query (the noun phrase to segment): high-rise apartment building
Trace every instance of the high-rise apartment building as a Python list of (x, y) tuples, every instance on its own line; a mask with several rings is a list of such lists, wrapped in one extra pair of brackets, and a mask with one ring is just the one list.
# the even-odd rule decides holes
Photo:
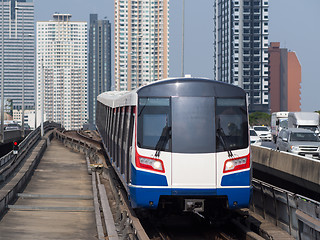
[(47, 119), (60, 123), (68, 130), (73, 129), (79, 129), (87, 120), (87, 22), (82, 22), (70, 21), (72, 14), (54, 14), (52, 21), (43, 21), (37, 22), (37, 109), (41, 112), (41, 104), (44, 102), (43, 108)]
[(169, 0), (139, 0), (135, 1), (127, 0), (115, 0), (115, 35), (114, 39), (115, 57), (114, 75), (115, 81), (115, 90), (130, 90), (154, 81), (168, 77), (169, 67), (169, 7)]
[(269, 95), (268, 91), (269, 87), (268, 76), (268, 0), (215, 0), (214, 7), (214, 78), (219, 81), (230, 83), (242, 87), (248, 95), (249, 103), (249, 112), (258, 111), (269, 112)]
[(24, 102), (25, 109), (34, 109), (35, 105), (35, 53), (34, 18), (34, 5), (33, 0), (4, 0), (0, 2), (0, 76), (2, 76), (2, 67), (3, 65), (4, 88), (4, 99), (11, 101), (14, 109), (22, 109), (22, 102)]
[(90, 14), (89, 39), (89, 57), (88, 66), (89, 70), (88, 81), (88, 111), (89, 123), (94, 126), (95, 122), (96, 108), (97, 96), (103, 92), (111, 90), (111, 26), (109, 20), (98, 20), (98, 14)]
[(270, 106), (271, 112), (285, 111), (294, 112), (300, 112), (301, 110), (300, 96), (301, 92), (300, 90), (301, 86), (301, 66), (295, 52), (289, 51), (285, 48), (280, 48), (280, 42), (271, 42), (269, 49), (269, 67), (270, 77)]

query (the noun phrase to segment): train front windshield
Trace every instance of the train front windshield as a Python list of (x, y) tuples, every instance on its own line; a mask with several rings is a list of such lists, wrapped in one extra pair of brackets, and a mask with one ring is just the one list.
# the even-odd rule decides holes
[(138, 119), (138, 126), (137, 143), (138, 147), (149, 149), (165, 151), (170, 151), (170, 134), (171, 129), (170, 110), (170, 98), (139, 98)]
[(216, 101), (216, 123), (217, 143), (216, 141), (217, 152), (220, 152), (228, 150), (233, 150), (247, 148), (248, 146), (248, 131), (247, 110), (246, 106), (245, 99), (233, 98), (218, 98)]
[(244, 98), (225, 98), (203, 97), (183, 97), (161, 98), (151, 98), (139, 97), (138, 114), (138, 122), (137, 143), (138, 147), (142, 148), (179, 153), (209, 153), (226, 151), (247, 148), (248, 146), (248, 127), (246, 102)]

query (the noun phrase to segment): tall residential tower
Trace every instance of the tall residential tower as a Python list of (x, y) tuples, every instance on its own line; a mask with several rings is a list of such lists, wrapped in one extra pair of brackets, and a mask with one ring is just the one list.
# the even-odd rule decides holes
[(37, 22), (37, 105), (38, 111), (41, 111), (42, 102), (44, 102), (44, 110), (47, 119), (60, 123), (68, 130), (73, 129), (79, 129), (87, 120), (87, 22), (80, 22), (70, 21), (71, 14), (53, 14), (53, 21)]
[[(4, 99), (8, 101), (12, 102), (13, 109), (22, 109), (22, 102), (24, 98), (25, 109), (34, 109), (35, 105), (35, 66), (35, 58), (34, 13), (34, 5), (33, 0), (4, 0), (0, 2), (0, 55), (0, 76), (2, 76), (2, 60), (4, 69), (3, 73), (4, 81)], [(4, 31), (2, 30), (4, 26)]]
[(88, 111), (89, 123), (94, 126), (95, 122), (96, 108), (97, 96), (103, 92), (111, 90), (111, 26), (109, 20), (98, 20), (98, 14), (90, 14), (89, 39), (89, 59), (88, 66), (89, 70), (88, 81)]
[(215, 0), (214, 7), (214, 78), (217, 80), (237, 85), (245, 90), (249, 98), (249, 111), (258, 111), (269, 112), (269, 100), (268, 63), (268, 0)]
[(169, 65), (169, 0), (139, 0), (135, 1), (129, 0), (115, 0), (115, 35), (114, 39), (115, 55), (115, 64), (114, 68), (115, 82), (115, 90), (131, 90), (151, 82), (168, 77)]
[(285, 48), (280, 48), (280, 42), (271, 42), (269, 47), (270, 85), (270, 106), (271, 112), (285, 111), (294, 112), (301, 112), (301, 104), (300, 102), (301, 98), (300, 93), (301, 95), (300, 87), (301, 89), (301, 66), (295, 52), (289, 51)]

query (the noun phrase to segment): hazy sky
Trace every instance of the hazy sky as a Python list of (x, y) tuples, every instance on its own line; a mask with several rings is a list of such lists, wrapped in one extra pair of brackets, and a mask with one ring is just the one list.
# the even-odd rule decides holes
[[(269, 42), (280, 42), (281, 46), (295, 52), (300, 62), (302, 68), (301, 101), (302, 111), (309, 111), (320, 110), (320, 79), (319, 75), (320, 63), (318, 56), (320, 56), (320, 48), (318, 47), (320, 39), (320, 20), (318, 13), (320, 6), (320, 0), (310, 0), (306, 1), (298, 0), (269, 0)], [(213, 78), (213, 4), (214, 0), (185, 0), (185, 50), (184, 73), (194, 76)], [(88, 21), (90, 12), (99, 14), (99, 19), (106, 17), (113, 22), (114, 10), (114, 0), (34, 0), (35, 8), (35, 21), (46, 21), (52, 19), (52, 14), (56, 12), (63, 13), (69, 13), (73, 15), (72, 20), (77, 21)], [(169, 55), (170, 67), (169, 73), (170, 77), (181, 76), (181, 69), (182, 63), (181, 59), (182, 27), (182, 0), (170, 0), (170, 16), (169, 31), (170, 51)]]

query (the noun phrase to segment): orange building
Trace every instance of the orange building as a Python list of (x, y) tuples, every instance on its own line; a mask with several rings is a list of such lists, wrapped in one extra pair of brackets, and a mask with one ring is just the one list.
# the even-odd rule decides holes
[(301, 66), (299, 61), (295, 53), (287, 50), (286, 48), (280, 48), (280, 42), (271, 42), (269, 49), (269, 73), (270, 81), (269, 79), (270, 108), (271, 112), (286, 111), (292, 112), (301, 111), (301, 96), (300, 98), (301, 90), (300, 92), (301, 84)]

